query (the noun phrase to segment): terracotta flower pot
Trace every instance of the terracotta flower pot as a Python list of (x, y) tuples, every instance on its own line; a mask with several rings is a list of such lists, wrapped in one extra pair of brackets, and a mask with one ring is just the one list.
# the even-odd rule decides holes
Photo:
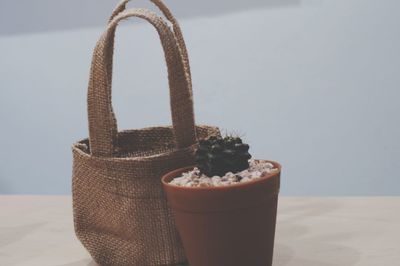
[(172, 179), (181, 175), (182, 173), (193, 169), (193, 167), (181, 168), (166, 174), (162, 179), (163, 186), (169, 204), (172, 209), (177, 227), (181, 237), (190, 266), (242, 266), (246, 265), (257, 266), (267, 266), (272, 265), (278, 195), (279, 191), (281, 166), (275, 162), (270, 162), (280, 171), (249, 182), (220, 187), (181, 187), (169, 184)]

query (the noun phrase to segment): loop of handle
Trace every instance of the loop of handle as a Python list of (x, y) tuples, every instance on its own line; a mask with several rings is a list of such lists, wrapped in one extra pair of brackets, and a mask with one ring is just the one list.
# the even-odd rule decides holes
[(113, 41), (116, 27), (121, 20), (131, 17), (137, 17), (148, 21), (155, 27), (159, 35), (164, 52), (166, 61), (168, 68), (168, 76), (170, 92), (170, 102), (173, 128), (176, 142), (178, 148), (184, 148), (190, 146), (196, 142), (196, 138), (192, 95), (190, 91), (190, 83), (187, 76), (182, 55), (169, 26), (159, 17), (154, 13), (144, 9), (132, 9), (121, 12), (112, 19), (107, 28), (97, 43), (93, 55), (88, 91), (89, 138), (91, 153), (94, 156), (105, 157), (112, 157), (114, 154), (114, 146), (117, 134), (117, 125), (111, 102), (111, 94), (112, 72), (110, 66), (112, 64), (113, 46)]
[[(186, 46), (181, 29), (178, 22), (168, 7), (160, 0), (150, 0), (163, 14), (168, 21), (172, 24), (173, 28), (173, 32), (178, 46), (181, 52), (181, 54), (184, 64), (186, 74), (188, 78), (189, 84), (189, 88), (192, 95), (192, 83), (190, 66), (188, 54)], [(111, 22), (113, 18), (126, 9), (126, 5), (132, 0), (122, 0), (115, 8), (112, 13), (111, 18), (110, 16), (109, 22)], [(109, 67), (112, 68), (112, 63)]]

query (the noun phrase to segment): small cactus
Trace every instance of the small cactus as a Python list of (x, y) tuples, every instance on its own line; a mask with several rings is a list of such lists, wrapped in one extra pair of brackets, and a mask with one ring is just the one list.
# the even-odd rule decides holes
[(210, 177), (217, 175), (218, 176), (222, 176), (229, 172), (236, 173), (249, 168), (249, 160), (252, 156), (248, 153), (249, 145), (242, 142), (241, 138), (232, 136), (222, 137), (212, 136), (207, 139), (199, 140), (199, 146), (195, 153), (195, 157), (199, 170), (204, 174)]

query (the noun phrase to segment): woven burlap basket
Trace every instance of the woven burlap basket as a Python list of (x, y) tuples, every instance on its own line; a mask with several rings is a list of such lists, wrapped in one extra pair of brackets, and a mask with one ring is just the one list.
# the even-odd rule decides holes
[[(73, 145), (73, 204), (75, 231), (79, 239), (97, 263), (101, 265), (137, 265), (141, 266), (152, 265), (174, 265), (186, 262), (185, 255), (169, 209), (162, 191), (160, 179), (162, 175), (174, 169), (194, 164), (193, 154), (197, 139), (213, 135), (219, 135), (218, 128), (205, 126), (195, 126), (193, 110), (191, 77), (187, 53), (180, 29), (175, 19), (162, 2), (154, 0), (153, 2), (161, 9), (167, 19), (171, 22), (173, 30), (156, 14), (143, 9), (135, 9), (125, 10), (126, 1), (122, 1), (116, 8), (106, 29), (96, 45), (93, 56), (88, 92), (89, 137)], [(111, 102), (112, 59), (116, 26), (120, 21), (130, 17), (139, 17), (151, 23), (156, 29), (160, 37), (168, 68), (171, 110), (173, 125), (165, 127), (156, 127), (118, 132), (117, 125)]]

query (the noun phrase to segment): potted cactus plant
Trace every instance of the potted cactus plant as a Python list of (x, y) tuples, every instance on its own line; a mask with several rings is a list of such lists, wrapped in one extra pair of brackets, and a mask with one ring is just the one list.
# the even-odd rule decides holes
[(199, 144), (195, 154), (197, 165), (179, 169), (166, 174), (162, 179), (163, 187), (169, 204), (172, 209), (177, 227), (181, 237), (190, 266), (241, 266), (245, 265), (258, 266), (272, 265), (272, 261), (281, 166), (277, 162), (262, 160), (252, 160), (249, 151), (249, 145), (242, 142), (241, 138), (230, 136), (225, 137), (213, 136), (207, 139), (199, 140)]

